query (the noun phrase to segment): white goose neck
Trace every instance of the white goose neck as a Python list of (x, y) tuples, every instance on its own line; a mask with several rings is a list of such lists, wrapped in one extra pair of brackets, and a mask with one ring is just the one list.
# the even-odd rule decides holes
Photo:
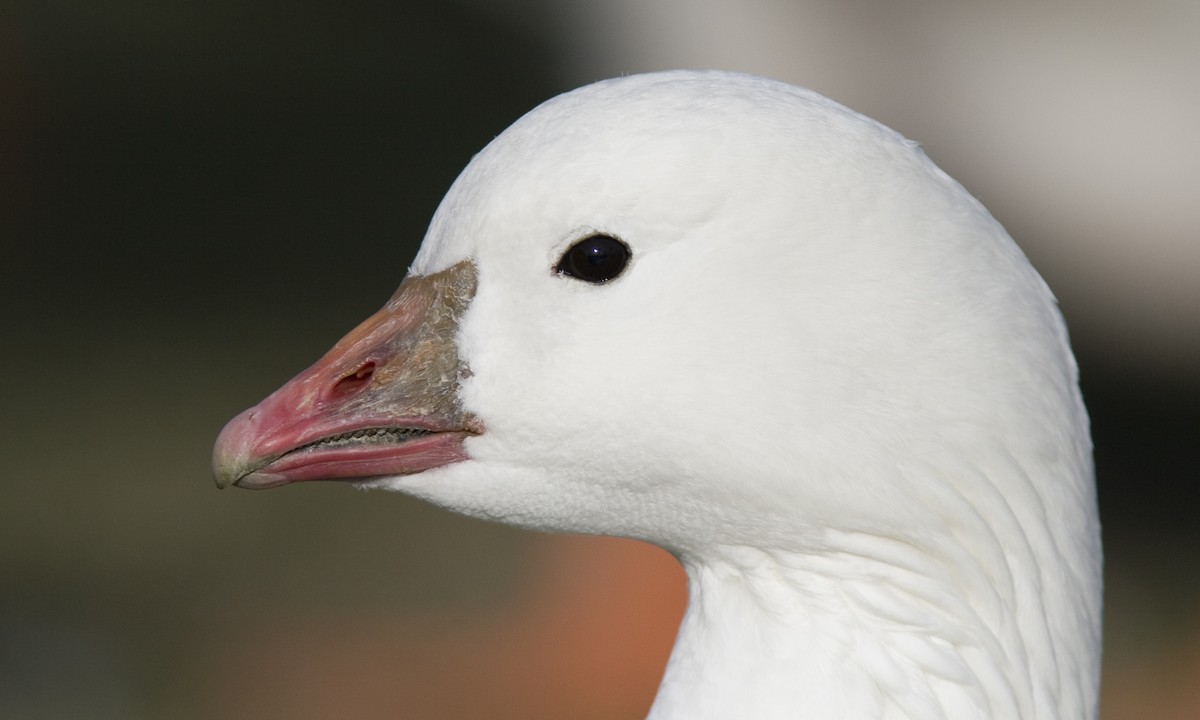
[(963, 586), (961, 574), (940, 564), (935, 554), (893, 539), (858, 533), (830, 533), (828, 547), (820, 552), (784, 552), (742, 547), (707, 548), (701, 557), (685, 554), (679, 556), (688, 573), (690, 601), (659, 694), (647, 720), (755, 719), (920, 718), (954, 719), (1040, 717), (1031, 704), (1028, 669), (1018, 670), (1025, 648), (1006, 646), (1014, 634), (988, 625), (1005, 619), (985, 620), (969, 600), (972, 590)]

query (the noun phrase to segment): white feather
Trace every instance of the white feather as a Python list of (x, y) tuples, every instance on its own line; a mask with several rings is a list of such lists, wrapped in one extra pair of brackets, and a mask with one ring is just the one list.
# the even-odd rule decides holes
[[(479, 268), (478, 292), (459, 329), (459, 353), (471, 370), (462, 398), (488, 429), (466, 445), (471, 460), (382, 483), (463, 512), (535, 528), (638, 537), (674, 551), (689, 572), (691, 601), (651, 718), (1095, 718), (1099, 669), (1101, 558), (1087, 423), (1064, 327), (1050, 292), (999, 224), (909, 140), (812, 92), (762, 79), (716, 72), (671, 72), (602, 82), (553, 99), (519, 120), (473, 160), (444, 199), (411, 271), (428, 275), (470, 258)], [(596, 286), (554, 273), (558, 257), (573, 242), (596, 231), (618, 236), (632, 248), (631, 265), (614, 281)]]

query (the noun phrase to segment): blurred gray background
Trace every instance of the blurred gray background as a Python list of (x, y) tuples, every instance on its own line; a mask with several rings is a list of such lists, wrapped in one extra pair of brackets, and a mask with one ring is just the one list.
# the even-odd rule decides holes
[(264, 493), (216, 491), (208, 475), (210, 445), (224, 422), (299, 371), (387, 298), (399, 282), (440, 197), (470, 156), (527, 109), (558, 92), (611, 75), (672, 67), (717, 67), (758, 73), (812, 87), (915, 138), (1003, 222), (1056, 290), (1072, 331), (1092, 415), (1108, 563), (1104, 719), (1200, 717), (1200, 64), (1200, 4), (1185, 0), (975, 3), (836, 0), (341, 3), (0, 0), (0, 275), (3, 281), (0, 542), (0, 718), (641, 718), (652, 696), (683, 600), (682, 576), (662, 552), (623, 541), (541, 536), (459, 518), (394, 495), (320, 484)]

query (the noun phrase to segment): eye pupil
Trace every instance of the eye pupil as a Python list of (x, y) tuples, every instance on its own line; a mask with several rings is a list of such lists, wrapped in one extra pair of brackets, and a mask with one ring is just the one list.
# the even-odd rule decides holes
[(630, 250), (623, 242), (609, 235), (592, 235), (577, 242), (564, 253), (556, 267), (556, 272), (595, 284), (602, 284), (618, 276), (624, 269), (630, 257)]

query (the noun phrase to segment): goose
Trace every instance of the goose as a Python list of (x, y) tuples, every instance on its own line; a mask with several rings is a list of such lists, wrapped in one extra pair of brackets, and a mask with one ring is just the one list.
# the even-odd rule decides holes
[(605, 80), (550, 99), (521, 118), (472, 159), (440, 203), (407, 276), (387, 303), (305, 371), (224, 427), (213, 451), (217, 485), (263, 488), (330, 479), (406, 493), (459, 513), (537, 530), (631, 537), (667, 548), (687, 570), (689, 602), (649, 718), (656, 720), (844, 718), (1095, 718), (1098, 710), (1102, 560), (1088, 421), (1065, 328), (1052, 293), (1000, 224), (910, 140), (814, 92), (765, 78), (717, 71), (667, 71)]

